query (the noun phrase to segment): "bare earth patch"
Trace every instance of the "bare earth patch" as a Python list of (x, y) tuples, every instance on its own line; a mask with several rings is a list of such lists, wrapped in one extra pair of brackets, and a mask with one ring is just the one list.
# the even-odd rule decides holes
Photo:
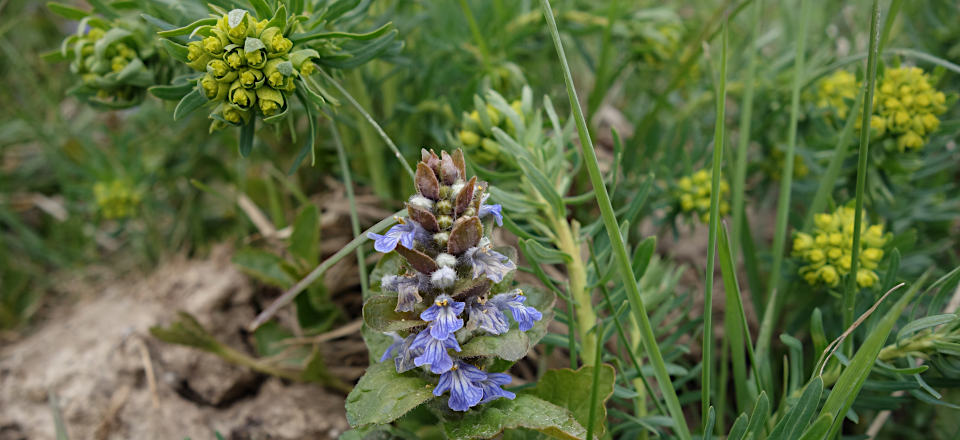
[(29, 334), (0, 348), (0, 439), (55, 439), (54, 408), (58, 408), (71, 439), (214, 439), (217, 431), (227, 439), (333, 439), (347, 429), (342, 396), (313, 384), (290, 383), (233, 366), (210, 354), (157, 341), (147, 333), (150, 326), (169, 323), (177, 310), (187, 310), (222, 341), (238, 349), (251, 350), (241, 329), (256, 315), (253, 286), (230, 262), (231, 249), (219, 248), (206, 260), (174, 259), (143, 279), (119, 281), (89, 290), (73, 303), (56, 305)]

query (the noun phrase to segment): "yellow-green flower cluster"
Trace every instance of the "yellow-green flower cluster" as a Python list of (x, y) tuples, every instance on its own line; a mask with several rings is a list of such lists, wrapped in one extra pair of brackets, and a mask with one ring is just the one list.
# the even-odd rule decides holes
[(268, 20), (257, 21), (246, 10), (236, 9), (220, 18), (215, 26), (200, 27), (197, 33), (205, 37), (201, 40), (188, 43), (187, 64), (195, 70), (206, 72), (199, 80), (199, 87), (209, 101), (220, 104), (211, 116), (215, 120), (210, 130), (222, 128), (227, 125), (241, 125), (249, 122), (251, 117), (258, 114), (268, 121), (270, 117), (282, 115), (286, 111), (288, 103), (287, 96), (296, 89), (295, 79), (301, 75), (310, 75), (316, 66), (309, 60), (317, 54), (312, 50), (293, 51), (293, 43), (284, 33), (284, 29), (279, 26), (270, 26)]
[(142, 199), (142, 194), (128, 181), (121, 179), (97, 182), (93, 188), (94, 196), (99, 210), (104, 218), (109, 219), (122, 219), (132, 216), (138, 208)]
[[(800, 232), (795, 235), (792, 254), (796, 258), (800, 259), (804, 265), (799, 269), (799, 274), (812, 285), (837, 286), (843, 277), (851, 271), (855, 209), (848, 207), (840, 207), (833, 213), (821, 213), (814, 217), (815, 229), (810, 233)], [(878, 277), (875, 271), (884, 254), (883, 248), (890, 236), (884, 233), (883, 225), (870, 225), (863, 221), (861, 231), (859, 266), (856, 276), (856, 281), (859, 287), (870, 287), (877, 283)]]
[[(675, 197), (679, 204), (681, 212), (695, 215), (704, 223), (709, 223), (712, 182), (712, 170), (702, 169), (689, 176), (684, 176), (677, 181), (675, 191)], [(728, 199), (730, 191), (729, 184), (721, 178), (720, 183), (720, 200), (718, 208), (721, 217), (726, 215), (730, 209)]]
[(836, 114), (838, 118), (842, 120), (846, 119), (849, 109), (850, 104), (855, 98), (857, 94), (859, 86), (858, 82), (853, 74), (844, 70), (839, 70), (834, 73), (824, 78), (819, 82), (816, 93), (816, 107), (823, 109), (832, 109)]
[(109, 23), (96, 21), (101, 27), (92, 27), (84, 33), (86, 26), (82, 26), (78, 34), (68, 37), (61, 47), (61, 54), (71, 59), (70, 70), (81, 78), (80, 84), (72, 90), (80, 96), (88, 97), (96, 103), (111, 107), (128, 107), (139, 102), (148, 86), (153, 85), (154, 75), (146, 64), (155, 54), (154, 48), (141, 43), (142, 39), (136, 34), (140, 24), (117, 21)]
[[(762, 165), (768, 175), (775, 180), (780, 180), (783, 166), (786, 156), (779, 148), (774, 147), (768, 158)], [(794, 160), (793, 177), (797, 179), (805, 177), (809, 174), (809, 170), (802, 155), (794, 154)]]
[[(500, 155), (502, 147), (495, 139), (492, 131), (494, 126), (499, 128), (512, 137), (516, 137), (516, 128), (511, 120), (489, 103), (482, 104), (482, 108), (474, 109), (470, 114), (464, 113), (458, 135), (459, 140), (468, 152), (472, 160), (484, 164), (496, 162)], [(526, 122), (521, 101), (515, 100), (509, 105), (519, 116), (522, 122)], [(480, 110), (484, 112), (481, 116)]]
[(908, 150), (921, 148), (926, 142), (928, 135), (938, 128), (940, 122), (938, 116), (946, 111), (946, 99), (945, 94), (933, 88), (926, 73), (918, 67), (901, 67), (886, 70), (877, 86), (874, 99), (874, 110), (871, 120), (871, 127), (879, 134), (888, 133), (895, 138), (898, 150), (902, 152)]

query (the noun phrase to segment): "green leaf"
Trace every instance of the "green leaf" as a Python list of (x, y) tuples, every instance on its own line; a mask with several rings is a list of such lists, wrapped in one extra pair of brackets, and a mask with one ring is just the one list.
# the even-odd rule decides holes
[(290, 253), (299, 258), (305, 263), (304, 267), (311, 268), (318, 265), (320, 236), (319, 209), (315, 204), (309, 204), (302, 209), (295, 218), (291, 235), (289, 249)]
[(254, 338), (254, 345), (259, 356), (264, 357), (272, 356), (283, 351), (287, 346), (279, 342), (293, 336), (291, 332), (276, 322), (270, 321), (256, 329), (253, 334)]
[(808, 425), (816, 410), (819, 404), (821, 395), (823, 391), (823, 381), (821, 377), (817, 376), (808, 384), (794, 406), (790, 409), (774, 428), (770, 435), (769, 439), (794, 439), (800, 436), (803, 429)]
[(363, 318), (365, 323), (372, 329), (382, 332), (394, 332), (406, 330), (419, 326), (425, 325), (427, 323), (419, 319), (418, 313), (412, 312), (396, 312), (397, 300), (397, 296), (386, 296), (380, 295), (372, 297), (366, 301), (363, 307)]
[[(525, 392), (567, 409), (572, 413), (581, 426), (587, 426), (590, 412), (589, 403), (594, 367), (585, 366), (575, 371), (568, 368), (546, 371), (535, 387)], [(605, 402), (612, 396), (615, 379), (615, 371), (613, 367), (607, 364), (601, 364), (598, 391), (598, 410), (594, 417), (594, 426), (598, 427), (597, 436), (602, 438), (604, 433), (604, 421), (606, 417), (606, 409)]]
[(250, 248), (245, 248), (236, 252), (231, 261), (238, 266), (243, 272), (260, 281), (266, 284), (286, 289), (293, 285), (296, 281), (292, 276), (283, 269), (284, 260), (280, 257), (266, 251)]
[(390, 21), (379, 28), (367, 33), (330, 32), (321, 30), (308, 33), (303, 33), (294, 35), (290, 38), (295, 45), (314, 40), (320, 39), (345, 38), (355, 40), (372, 40), (383, 35), (391, 29), (393, 25)]
[(526, 240), (520, 240), (519, 244), (524, 250), (524, 254), (533, 259), (538, 264), (548, 264), (569, 263), (573, 261), (572, 257), (566, 253), (556, 249), (546, 247), (538, 241), (531, 239)]
[(499, 335), (488, 335), (476, 336), (461, 346), (462, 352), (451, 353), (458, 357), (493, 356), (510, 361), (516, 361), (524, 357), (530, 349), (538, 343), (546, 333), (548, 324), (552, 318), (555, 296), (552, 291), (525, 287), (523, 289), (527, 297), (526, 305), (534, 307), (543, 314), (543, 318), (535, 323), (533, 327), (526, 332), (522, 332), (517, 328), (512, 328), (506, 333)]
[(167, 100), (180, 100), (192, 91), (196, 89), (196, 83), (192, 81), (183, 84), (171, 85), (161, 85), (149, 87), (148, 90), (151, 94), (160, 99)]
[(257, 15), (257, 19), (261, 20), (271, 16), (272, 12), (270, 7), (265, 0), (248, 0), (251, 5), (254, 9)]
[(449, 440), (485, 439), (492, 438), (507, 429), (525, 428), (539, 431), (555, 438), (576, 440), (585, 438), (586, 431), (570, 411), (566, 409), (529, 394), (519, 394), (514, 400), (499, 399), (477, 410), (468, 412), (461, 418), (444, 421), (443, 426), (444, 432)]
[[(866, 339), (857, 351), (846, 368), (842, 373), (833, 387), (824, 404), (820, 414), (829, 414), (844, 415), (849, 411), (854, 401), (870, 372), (877, 357), (893, 327), (907, 305), (917, 292), (922, 282), (922, 278), (896, 303), (888, 311), (871, 331)], [(836, 416), (833, 421), (829, 435), (833, 435), (840, 430), (844, 416)]]
[(331, 3), (323, 13), (322, 18), (325, 21), (333, 21), (340, 17), (347, 12), (355, 8), (359, 4), (361, 0), (338, 0)]
[(171, 40), (166, 38), (161, 38), (160, 40), (161, 44), (168, 53), (175, 59), (183, 63), (189, 63), (188, 54), (189, 52), (186, 46), (182, 45)]
[(345, 404), (347, 419), (351, 427), (356, 428), (368, 425), (390, 423), (420, 405), (434, 398), (432, 391), (434, 385), (412, 371), (402, 375), (397, 373), (393, 362), (373, 363), (347, 397)]
[(182, 311), (178, 312), (177, 319), (167, 327), (155, 326), (150, 328), (150, 333), (159, 340), (169, 343), (183, 345), (200, 349), (204, 351), (216, 353), (222, 348), (221, 344), (201, 325), (197, 319), (188, 313)]
[(929, 316), (918, 319), (907, 324), (902, 327), (897, 334), (896, 340), (901, 340), (907, 335), (933, 327), (949, 323), (958, 319), (958, 314), (942, 314), (940, 315)]
[(566, 211), (563, 202), (562, 198), (548, 178), (529, 160), (521, 157), (518, 162), (522, 169), (526, 178), (534, 187), (540, 195), (551, 207), (556, 215), (564, 215)]
[(183, 117), (201, 107), (208, 102), (207, 98), (203, 95), (199, 89), (193, 88), (195, 89), (183, 97), (177, 105), (174, 111), (174, 121), (178, 120)]
[(47, 7), (53, 12), (67, 19), (78, 21), (90, 15), (90, 12), (75, 8), (70, 6), (55, 2), (48, 2)]
[(769, 417), (769, 401), (765, 392), (761, 392), (755, 403), (749, 419), (749, 424), (747, 428), (746, 433), (749, 437), (752, 433), (754, 438), (761, 438), (761, 431), (766, 424)]
[(242, 157), (248, 157), (252, 150), (255, 130), (256, 119), (251, 117), (250, 121), (243, 125), (241, 128), (239, 143), (239, 151)]
[(188, 25), (179, 28), (161, 31), (157, 33), (158, 36), (163, 37), (173, 37), (186, 35), (190, 35), (196, 29), (202, 26), (209, 26), (217, 24), (217, 18), (204, 18), (196, 21)]
[(799, 437), (799, 440), (822, 440), (827, 433), (834, 418), (833, 414), (826, 413), (828, 414), (823, 414), (817, 418), (815, 422)]
[(396, 252), (390, 252), (382, 256), (372, 271), (369, 276), (370, 291), (373, 293), (382, 293), (381, 281), (384, 275), (395, 275), (399, 273), (403, 260)]

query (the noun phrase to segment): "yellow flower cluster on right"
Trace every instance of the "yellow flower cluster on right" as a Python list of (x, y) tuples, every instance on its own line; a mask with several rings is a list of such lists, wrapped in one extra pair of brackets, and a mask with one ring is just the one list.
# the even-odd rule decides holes
[(888, 133), (895, 138), (899, 151), (921, 148), (926, 142), (927, 136), (938, 128), (940, 122), (938, 116), (946, 111), (946, 98), (943, 92), (935, 90), (930, 84), (928, 75), (919, 67), (901, 67), (886, 70), (878, 83), (874, 99), (874, 110), (870, 126), (880, 134)]
[[(486, 121), (477, 109), (468, 114), (464, 113), (461, 125), (461, 129), (458, 134), (459, 139), (474, 161), (485, 164), (496, 162), (501, 153), (501, 146), (495, 139), (492, 132), (493, 127), (499, 128), (509, 135), (515, 137), (516, 131), (512, 121), (488, 102), (485, 106)], [(522, 122), (525, 119), (521, 101), (515, 99), (509, 106), (520, 116)]]
[(816, 107), (823, 109), (833, 109), (839, 119), (846, 119), (849, 108), (849, 102), (855, 99), (859, 86), (858, 82), (853, 74), (844, 70), (839, 70), (834, 73), (822, 79), (817, 86)]
[(129, 181), (118, 179), (107, 182), (97, 182), (93, 188), (94, 196), (99, 209), (105, 219), (121, 219), (129, 217), (133, 215), (139, 206), (142, 198), (140, 192), (133, 188)]
[[(675, 196), (678, 201), (682, 212), (694, 214), (704, 223), (709, 223), (712, 182), (712, 170), (702, 169), (689, 176), (684, 176), (677, 181)], [(718, 208), (721, 217), (727, 214), (730, 209), (728, 198), (730, 191), (729, 184), (721, 178), (720, 183), (720, 200)]]
[[(810, 233), (799, 232), (795, 235), (792, 254), (795, 258), (799, 258), (804, 264), (799, 270), (799, 274), (812, 285), (823, 284), (829, 286), (837, 286), (843, 277), (847, 275), (851, 270), (855, 209), (848, 207), (840, 207), (833, 213), (821, 213), (814, 217), (815, 229)], [(856, 276), (856, 283), (863, 288), (872, 286), (879, 280), (875, 270), (884, 255), (883, 247), (889, 239), (882, 225), (868, 225), (864, 220), (861, 230), (859, 265)]]

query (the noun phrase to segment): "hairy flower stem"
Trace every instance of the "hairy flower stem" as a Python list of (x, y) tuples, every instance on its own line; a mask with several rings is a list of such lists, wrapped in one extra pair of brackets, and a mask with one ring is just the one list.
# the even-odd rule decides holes
[(592, 329), (596, 323), (596, 314), (592, 302), (592, 292), (587, 285), (586, 266), (582, 258), (581, 248), (574, 230), (578, 229), (575, 224), (572, 229), (569, 222), (564, 218), (551, 217), (551, 222), (556, 233), (558, 249), (571, 257), (571, 262), (566, 264), (567, 273), (569, 280), (569, 292), (575, 303), (576, 326), (581, 345), (580, 355), (583, 365), (592, 366), (596, 364), (595, 353), (595, 338), (590, 335)]

